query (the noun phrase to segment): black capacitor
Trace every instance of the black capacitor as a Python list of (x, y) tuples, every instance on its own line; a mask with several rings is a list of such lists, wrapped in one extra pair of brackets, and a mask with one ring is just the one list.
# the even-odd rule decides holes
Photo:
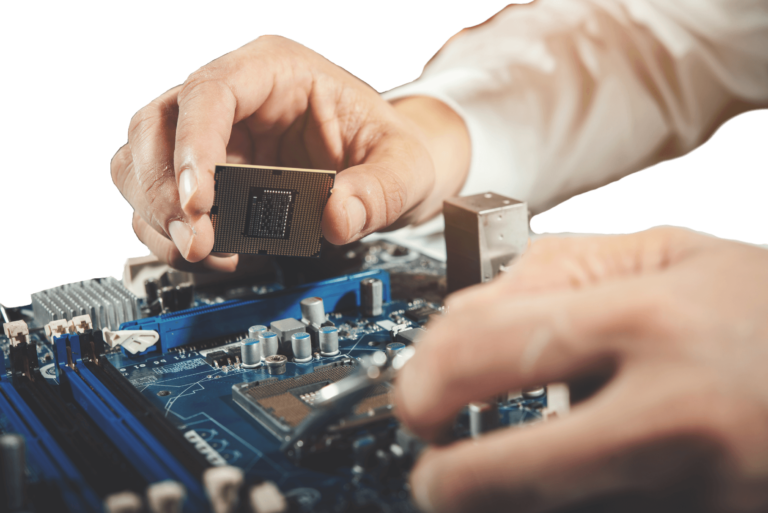
[(164, 286), (160, 291), (160, 296), (162, 304), (164, 310), (168, 310), (172, 311), (176, 309), (176, 300), (177, 292), (175, 287), (171, 286)]
[(144, 286), (146, 294), (146, 298), (147, 304), (151, 304), (158, 299), (160, 284), (157, 279), (149, 279), (144, 281)]
[(184, 283), (180, 284), (176, 287), (176, 309), (180, 310), (187, 309), (191, 307), (193, 302), (194, 288), (193, 284), (189, 282)]
[(22, 436), (15, 434), (2, 434), (0, 438), (0, 487), (2, 494), (1, 511), (22, 511), (26, 502), (26, 475), (25, 442)]

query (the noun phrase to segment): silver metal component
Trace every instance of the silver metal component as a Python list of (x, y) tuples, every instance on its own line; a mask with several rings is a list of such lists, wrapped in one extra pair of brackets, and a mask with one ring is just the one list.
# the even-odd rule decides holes
[(259, 339), (249, 338), (244, 340), (241, 346), (241, 357), (242, 367), (247, 368), (256, 368), (261, 366), (261, 344)]
[(293, 334), (301, 332), (306, 332), (306, 325), (300, 321), (294, 318), (287, 318), (271, 322), (270, 326), (270, 330), (278, 335), (282, 349), (281, 352), (285, 354), (290, 353), (291, 343), (291, 338)]
[(61, 319), (71, 320), (75, 317), (86, 314), (90, 316), (95, 329), (109, 328), (116, 331), (123, 322), (135, 320), (141, 318), (141, 311), (137, 297), (113, 277), (90, 280), (64, 285), (32, 294), (32, 305), (35, 316), (36, 323), (42, 326), (47, 324), (54, 320)]
[(269, 374), (284, 374), (286, 371), (286, 366), (287, 358), (283, 355), (276, 354), (265, 357), (265, 363)]
[(312, 357), (312, 346), (310, 334), (303, 332), (293, 334), (291, 338), (291, 345), (294, 356), (294, 361), (301, 363), (305, 363), (311, 361)]
[(381, 280), (373, 278), (368, 278), (360, 281), (361, 291), (361, 310), (365, 316), (377, 316), (383, 314), (383, 284)]
[(268, 331), (263, 331), (258, 334), (258, 336), (261, 346), (262, 359), (265, 359), (270, 356), (279, 354), (279, 337), (274, 332)]
[(390, 359), (394, 358), (396, 354), (406, 348), (406, 344), (399, 342), (393, 342), (386, 345), (386, 351), (387, 355)]
[(0, 488), (3, 492), (0, 496), (4, 502), (1, 506), (7, 507), (2, 511), (22, 511), (26, 502), (26, 474), (25, 441), (22, 436), (15, 434), (2, 434), (0, 438)]
[(491, 402), (476, 402), (470, 403), (468, 408), (469, 412), (470, 433), (473, 438), (477, 438), (483, 434), (498, 428), (500, 424), (498, 405), (495, 401)]
[(531, 387), (533, 388), (524, 389), (522, 392), (522, 396), (525, 398), (538, 398), (543, 396), (546, 392), (545, 387)]
[(333, 326), (326, 326), (320, 328), (318, 332), (320, 352), (324, 356), (333, 356), (339, 354), (339, 344), (338, 329)]
[(445, 235), (447, 258), (447, 275), (448, 293), (468, 286), (489, 281), (494, 277), (506, 266), (521, 255), (527, 249), (529, 229), (527, 204), (504, 196), (489, 192), (463, 197), (452, 198), (444, 201), (443, 208), (445, 223)]
[(257, 339), (259, 338), (259, 333), (260, 333), (267, 330), (268, 328), (266, 326), (262, 325), (255, 325), (248, 328), (248, 338)]
[(318, 297), (311, 297), (301, 300), (300, 304), (302, 316), (302, 321), (308, 325), (313, 323), (316, 327), (322, 325), (326, 320), (326, 316), (322, 298)]

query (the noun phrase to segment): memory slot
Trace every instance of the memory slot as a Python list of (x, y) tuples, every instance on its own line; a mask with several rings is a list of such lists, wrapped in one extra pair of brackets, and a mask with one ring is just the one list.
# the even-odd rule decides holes
[(34, 381), (23, 378), (17, 379), (14, 385), (19, 394), (49, 432), (64, 452), (79, 469), (98, 495), (104, 499), (111, 494), (130, 490), (142, 496), (148, 483), (133, 467), (118, 449), (98, 428), (82, 409), (78, 405), (66, 401), (37, 370)]
[(27, 496), (35, 511), (91, 512), (95, 513), (103, 511), (102, 501), (86, 481), (78, 469), (61, 449), (9, 381), (3, 380), (0, 384), (0, 418), (5, 433), (13, 433), (23, 436), (25, 442), (26, 462), (25, 474), (34, 481), (27, 484)]
[(141, 473), (150, 484), (166, 481), (175, 481), (185, 488), (186, 498), (182, 508), (185, 513), (210, 511), (210, 507), (200, 482), (134, 415), (91, 371), (81, 358), (80, 338), (77, 333), (56, 338), (54, 350), (61, 385), (71, 396), (72, 400), (79, 404), (101, 430), (130, 462), (134, 469)]

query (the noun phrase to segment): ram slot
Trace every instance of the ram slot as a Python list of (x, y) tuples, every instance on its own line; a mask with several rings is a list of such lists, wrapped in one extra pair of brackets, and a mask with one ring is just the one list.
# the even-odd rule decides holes
[(170, 480), (177, 482), (186, 489), (186, 498), (183, 511), (187, 513), (209, 511), (210, 507), (200, 482), (129, 410), (91, 371), (82, 359), (81, 355), (80, 338), (77, 333), (56, 338), (55, 347), (55, 356), (61, 383), (70, 394), (72, 399), (79, 404), (90, 417), (139, 472), (152, 484)]

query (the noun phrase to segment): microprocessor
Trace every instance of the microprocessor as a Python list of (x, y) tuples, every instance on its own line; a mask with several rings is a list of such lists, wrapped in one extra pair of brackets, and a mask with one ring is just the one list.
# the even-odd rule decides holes
[(322, 238), (321, 224), (322, 214), (333, 187), (336, 171), (273, 167), (223, 164), (216, 166), (214, 203), (210, 213), (215, 235), (212, 252), (308, 257), (319, 257)]

